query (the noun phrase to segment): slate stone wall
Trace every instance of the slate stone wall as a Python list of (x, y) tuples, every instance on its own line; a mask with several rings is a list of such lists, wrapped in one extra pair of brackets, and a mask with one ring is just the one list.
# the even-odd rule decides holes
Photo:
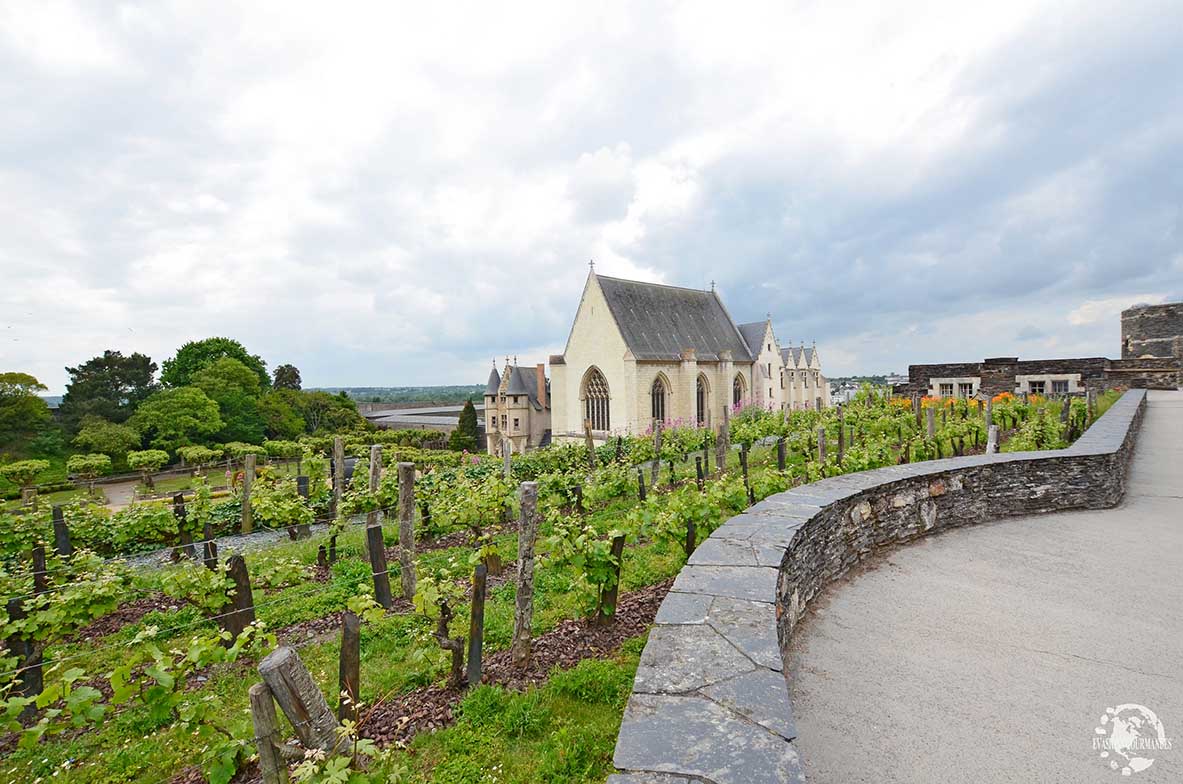
[(1122, 359), (1134, 359), (1140, 357), (1171, 357), (1183, 360), (1183, 303), (1170, 303), (1161, 305), (1133, 307), (1121, 313), (1122, 336)]
[(695, 551), (660, 608), (644, 650), (618, 738), (614, 762), (620, 773), (609, 778), (609, 784), (778, 784), (805, 781), (793, 741), (796, 734), (782, 660), (793, 630), (817, 592), (874, 552), (940, 530), (1007, 516), (1116, 505), (1124, 494), (1126, 473), (1144, 407), (1145, 391), (1130, 390), (1068, 450), (973, 456), (891, 467), (822, 480), (766, 499), (719, 527)]

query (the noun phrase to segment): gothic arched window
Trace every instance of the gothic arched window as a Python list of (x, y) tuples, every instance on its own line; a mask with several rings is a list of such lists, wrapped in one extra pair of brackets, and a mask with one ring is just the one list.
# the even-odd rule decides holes
[(733, 382), (733, 405), (736, 406), (740, 405), (744, 398), (745, 389), (743, 376), (741, 374), (737, 374)]
[(603, 375), (598, 369), (593, 367), (588, 372), (585, 378), (584, 391), (584, 416), (586, 421), (590, 422), (593, 430), (606, 431), (610, 429), (609, 389), (606, 380)]
[(656, 422), (664, 422), (666, 418), (666, 386), (662, 379), (659, 375), (654, 381), (651, 388), (651, 418)]
[(696, 387), (696, 420), (699, 425), (706, 424), (707, 420), (709, 392), (705, 378), (701, 375), (697, 378)]

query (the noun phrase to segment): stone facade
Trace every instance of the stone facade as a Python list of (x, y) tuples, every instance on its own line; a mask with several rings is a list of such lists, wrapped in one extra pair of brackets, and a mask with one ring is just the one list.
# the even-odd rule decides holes
[(551, 412), (549, 387), (545, 374), (545, 366), (540, 363), (533, 367), (525, 367), (510, 363), (507, 357), (504, 371), (499, 373), (496, 366), (491, 370), (484, 398), (484, 430), (487, 453), (500, 456), (505, 443), (513, 453), (520, 453), (549, 443), (551, 431)]
[(1032, 392), (1049, 395), (1058, 394), (1083, 394), (1087, 389), (1102, 390), (1114, 388), (1142, 388), (1175, 389), (1183, 382), (1182, 363), (1173, 359), (1112, 360), (1104, 358), (1021, 360), (1016, 357), (988, 358), (979, 363), (957, 363), (909, 365), (909, 384), (896, 390), (903, 394), (918, 394), (940, 397), (961, 395), (961, 383), (972, 383), (975, 395), (985, 397), (1007, 392), (1017, 394)]
[(794, 742), (796, 734), (783, 663), (793, 629), (818, 591), (879, 549), (901, 544), (936, 531), (1002, 517), (1083, 508), (1106, 508), (1119, 503), (1145, 402), (1144, 390), (1126, 392), (1071, 448), (1057, 451), (984, 455), (923, 462), (833, 477), (770, 497), (722, 525), (696, 549), (661, 606), (642, 655), (613, 756), (618, 772), (608, 784), (672, 784), (676, 782), (707, 782), (711, 784), (779, 784), (805, 781)]
[[(829, 406), (829, 390), (816, 348), (780, 348), (769, 321), (743, 325), (748, 337), (731, 321), (717, 293), (607, 278), (593, 273), (588, 277), (563, 354), (550, 356), (553, 437), (555, 441), (584, 438), (589, 383), (608, 391), (600, 422), (593, 422), (594, 438), (601, 439), (620, 434), (649, 432), (657, 420), (673, 424), (701, 422), (711, 427), (720, 426), (724, 407), (752, 404), (790, 409)], [(702, 313), (670, 313), (667, 333), (654, 335), (666, 320), (646, 302), (667, 303), (672, 312), (682, 302)], [(626, 300), (630, 287), (643, 292), (638, 304)], [(655, 390), (660, 390), (660, 403), (654, 402)], [(620, 323), (633, 318), (642, 323)]]
[(1172, 358), (1183, 361), (1183, 303), (1170, 303), (1161, 305), (1137, 305), (1121, 313), (1122, 338), (1121, 359), (1128, 360), (1147, 358)]

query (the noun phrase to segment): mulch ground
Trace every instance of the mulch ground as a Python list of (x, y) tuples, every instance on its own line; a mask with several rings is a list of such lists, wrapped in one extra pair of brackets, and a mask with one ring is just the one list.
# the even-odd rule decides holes
[[(672, 580), (625, 594), (619, 601), (615, 621), (603, 626), (589, 624), (586, 619), (568, 619), (533, 641), (531, 662), (524, 670), (514, 667), (508, 650), (494, 652), (484, 659), (482, 683), (500, 684), (518, 691), (544, 682), (554, 668), (567, 669), (588, 658), (603, 658), (615, 652), (625, 640), (642, 634), (652, 623), (658, 608), (672, 584)], [(419, 732), (442, 728), (454, 722), (454, 708), (465, 692), (438, 685), (431, 685), (419, 688), (378, 704), (364, 719), (360, 734), (376, 740), (380, 745), (405, 744)]]
[(136, 623), (151, 611), (172, 612), (178, 610), (182, 603), (161, 593), (155, 593), (120, 605), (117, 609), (93, 621), (66, 640), (66, 642), (95, 641), (120, 630), (124, 626)]

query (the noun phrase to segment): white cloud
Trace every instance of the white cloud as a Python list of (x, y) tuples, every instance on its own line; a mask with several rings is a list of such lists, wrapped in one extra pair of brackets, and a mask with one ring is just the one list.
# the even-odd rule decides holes
[[(107, 348), (147, 351), (160, 362), (186, 339), (230, 333), (271, 361), (297, 363), (309, 384), (480, 382), (493, 354), (540, 358), (562, 346), (591, 257), (603, 273), (703, 287), (715, 278), (739, 320), (772, 312), (784, 337), (816, 339), (832, 374), (961, 354), (1011, 353), (1024, 326), (1023, 350), (1108, 352), (1113, 315), (1145, 292), (1179, 294), (1179, 193), (1162, 174), (1183, 166), (1183, 102), (1175, 85), (1183, 39), (1168, 3), (1074, 6), (1056, 1), (898, 6), (764, 3), (667, 5), (537, 3), (530, 7), (262, 2), (223, 7), (174, 1), (103, 12), (93, 5), (48, 2), (6, 4), (0, 12), (0, 86), (10, 112), (0, 130), (0, 368), (29, 370), (59, 391), (70, 366)], [(1014, 330), (990, 325), (1005, 316)]]

